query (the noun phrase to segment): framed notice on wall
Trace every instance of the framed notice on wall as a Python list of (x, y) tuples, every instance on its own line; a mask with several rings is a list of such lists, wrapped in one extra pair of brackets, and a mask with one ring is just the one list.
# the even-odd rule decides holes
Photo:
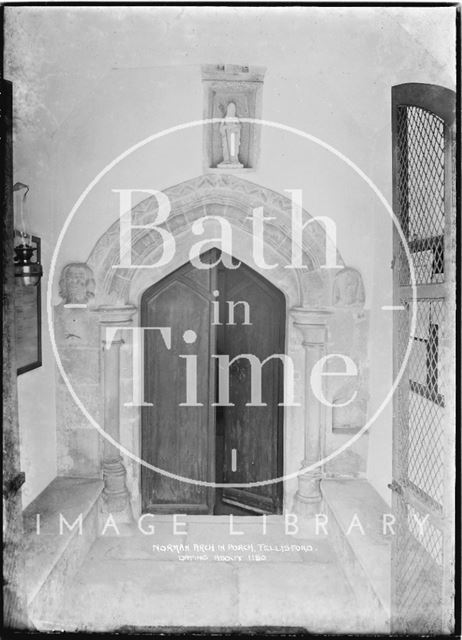
[[(35, 286), (25, 286), (15, 281), (15, 334), (17, 369), (18, 375), (42, 366), (41, 335), (41, 281)], [(41, 258), (41, 242), (39, 237), (31, 236), (30, 244), (36, 248), (35, 255), (36, 260), (40, 262)], [(17, 238), (19, 233), (15, 232)]]

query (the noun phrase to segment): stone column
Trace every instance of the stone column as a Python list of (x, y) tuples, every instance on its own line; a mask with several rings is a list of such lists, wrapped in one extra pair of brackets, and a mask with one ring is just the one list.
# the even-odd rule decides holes
[[(327, 319), (330, 312), (321, 310), (311, 310), (301, 307), (294, 307), (291, 311), (295, 327), (302, 333), (305, 361), (304, 396), (303, 400), (304, 412), (304, 457), (301, 463), (301, 470), (321, 459), (322, 433), (325, 428), (324, 407), (313, 392), (310, 380), (312, 370), (315, 364), (325, 355), (326, 325)], [(322, 496), (320, 491), (321, 469), (319, 467), (298, 476), (298, 489), (295, 496), (294, 509), (299, 516), (308, 517), (320, 512), (321, 500)]]
[[(103, 374), (104, 430), (115, 442), (120, 442), (120, 348), (124, 341), (122, 335), (123, 329), (116, 332), (114, 336), (108, 336), (107, 329), (111, 328), (129, 326), (132, 321), (132, 317), (136, 311), (136, 307), (129, 305), (121, 306), (100, 306), (96, 310), (99, 314), (103, 354)], [(104, 486), (103, 495), (105, 506), (105, 511), (113, 516), (115, 521), (122, 522), (127, 522), (133, 519), (131, 511), (128, 491), (126, 485), (126, 472), (119, 449), (110, 442), (104, 438), (103, 449), (103, 474)]]

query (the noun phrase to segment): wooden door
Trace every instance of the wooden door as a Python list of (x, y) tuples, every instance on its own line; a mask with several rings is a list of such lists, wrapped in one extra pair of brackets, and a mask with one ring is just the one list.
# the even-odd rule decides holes
[[(224, 483), (248, 483), (268, 480), (282, 475), (282, 408), (277, 405), (282, 402), (283, 382), (282, 378), (283, 368), (280, 359), (271, 359), (262, 367), (262, 402), (266, 406), (246, 406), (251, 400), (251, 366), (248, 359), (242, 357), (230, 365), (230, 387), (229, 400), (234, 406), (222, 407), (217, 416), (217, 427), (223, 434), (222, 469), (217, 469)], [(241, 354), (254, 354), (261, 362), (271, 355), (284, 353), (285, 327), (285, 298), (281, 292), (242, 262), (236, 271), (219, 267), (218, 288), (220, 292), (220, 319), (222, 323), (218, 328), (218, 353), (229, 355), (230, 360)], [(282, 508), (282, 482), (250, 488), (224, 488), (221, 497), (223, 502), (258, 513), (280, 513)], [(230, 314), (230, 306), (234, 311), (234, 319)]]
[[(214, 444), (215, 432), (213, 401), (214, 386), (213, 361), (211, 355), (215, 350), (215, 335), (211, 320), (211, 292), (214, 287), (215, 270), (198, 270), (189, 263), (143, 293), (141, 305), (141, 322), (144, 327), (171, 327), (171, 350), (167, 349), (159, 331), (145, 331), (144, 344), (145, 400), (154, 406), (142, 408), (142, 459), (165, 471), (191, 479), (205, 481), (214, 481)], [(211, 513), (213, 509), (213, 489), (180, 481), (153, 471), (143, 466), (141, 478), (143, 512), (192, 513)], [(197, 355), (197, 401), (201, 406), (182, 406), (186, 401), (186, 360), (180, 355)], [(190, 343), (191, 334), (192, 330), (198, 338)]]
[[(229, 367), (229, 399), (233, 406), (217, 406), (217, 369), (214, 354), (226, 354), (232, 359), (239, 354), (254, 354), (261, 362), (270, 355), (284, 353), (285, 297), (275, 287), (243, 263), (237, 270), (226, 269), (222, 264), (209, 270), (198, 270), (189, 263), (143, 293), (140, 318), (144, 327), (171, 327), (171, 348), (167, 350), (159, 331), (145, 331), (144, 341), (145, 401), (153, 405), (142, 409), (142, 459), (163, 470), (187, 478), (223, 483), (248, 483), (268, 480), (282, 475), (282, 407), (278, 406), (283, 396), (282, 364), (279, 359), (269, 360), (262, 368), (262, 406), (245, 406), (251, 400), (250, 363), (243, 357)], [(142, 504), (144, 512), (214, 513), (216, 490), (172, 478), (142, 467), (141, 481)], [(282, 483), (246, 489), (229, 488), (218, 491), (220, 502), (256, 513), (280, 513), (282, 508)], [(186, 400), (186, 363), (183, 355), (197, 355), (197, 406), (181, 406)], [(202, 261), (216, 262), (220, 253), (214, 250), (200, 257)], [(197, 338), (193, 343), (185, 342), (186, 332), (193, 330)], [(244, 303), (248, 305), (249, 324), (244, 324), (246, 313)], [(233, 304), (234, 319), (230, 314), (229, 302)]]
[[(392, 633), (430, 634), (449, 633), (453, 627), (454, 549), (454, 489), (455, 369), (454, 364), (455, 334), (455, 94), (450, 90), (433, 85), (413, 83), (392, 87), (394, 210), (406, 239), (415, 273), (416, 299), (414, 306), (410, 267), (400, 238), (395, 229), (394, 250), (394, 289), (396, 306), (394, 328), (394, 376), (400, 371), (409, 341), (412, 345), (408, 362), (394, 399), (393, 442), (393, 508), (397, 523), (392, 545)], [(411, 319), (414, 311), (417, 318), (413, 329)]]

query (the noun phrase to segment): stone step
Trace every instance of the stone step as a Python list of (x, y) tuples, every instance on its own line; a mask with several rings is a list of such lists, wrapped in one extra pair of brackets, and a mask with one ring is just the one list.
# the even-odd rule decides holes
[(38, 629), (46, 628), (46, 620), (53, 617), (67, 583), (79, 568), (96, 538), (98, 523), (98, 501), (103, 488), (103, 481), (96, 479), (56, 477), (45, 489), (24, 511), (25, 557), (27, 584), (27, 600), (30, 618)]
[(321, 486), (327, 519), (327, 527), (329, 538), (333, 545), (345, 574), (355, 594), (362, 617), (363, 633), (389, 633), (391, 582), (391, 536), (389, 532), (383, 534), (383, 515), (391, 513), (391, 509), (366, 479), (331, 479), (322, 481)]

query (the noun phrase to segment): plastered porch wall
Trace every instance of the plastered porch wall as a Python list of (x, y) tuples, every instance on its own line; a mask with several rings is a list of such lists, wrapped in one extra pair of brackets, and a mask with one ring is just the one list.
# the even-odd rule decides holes
[[(85, 187), (110, 160), (155, 131), (203, 116), (200, 64), (217, 62), (266, 66), (262, 117), (305, 130), (341, 150), (370, 176), (387, 198), (391, 199), (390, 86), (407, 81), (433, 82), (453, 88), (454, 80), (451, 64), (453, 10), (345, 8), (259, 11), (255, 9), (145, 8), (46, 8), (25, 7), (6, 12), (6, 77), (14, 82), (16, 116), (15, 145), (15, 179), (31, 185), (30, 200), (34, 218), (32, 228), (43, 237), (44, 287), (55, 242), (67, 214)], [(378, 406), (391, 382), (391, 320), (379, 308), (391, 302), (391, 223), (373, 196), (343, 163), (318, 148), (286, 133), (266, 129), (262, 132), (261, 159), (258, 171), (245, 177), (279, 192), (297, 187), (303, 190), (305, 208), (313, 215), (331, 215), (338, 225), (338, 246), (345, 263), (358, 269), (363, 276), (370, 315), (369, 360), (381, 363), (370, 371), (370, 410)], [(68, 262), (86, 260), (94, 243), (117, 216), (117, 200), (110, 189), (125, 187), (164, 189), (202, 173), (202, 140), (199, 128), (145, 147), (130, 157), (91, 193), (68, 232), (57, 262), (57, 272)], [(56, 418), (54, 396), (54, 366), (43, 313), (44, 366), (21, 377), (19, 387), (23, 463), (26, 473), (25, 502), (32, 500), (56, 473)], [(388, 500), (386, 485), (391, 471), (391, 410), (386, 410), (369, 435), (368, 478)], [(53, 303), (59, 303), (56, 283)]]

